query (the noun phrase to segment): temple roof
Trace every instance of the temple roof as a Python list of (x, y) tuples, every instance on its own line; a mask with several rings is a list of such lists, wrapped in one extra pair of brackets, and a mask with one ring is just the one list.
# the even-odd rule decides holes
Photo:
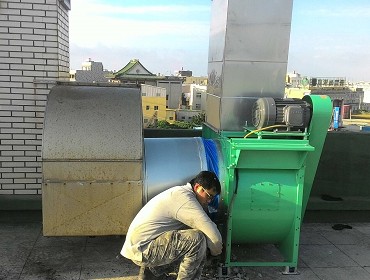
[(147, 70), (140, 62), (138, 59), (131, 59), (128, 64), (118, 71), (114, 73), (114, 77), (117, 78), (119, 78), (123, 76), (130, 76), (141, 77), (156, 76), (156, 75)]

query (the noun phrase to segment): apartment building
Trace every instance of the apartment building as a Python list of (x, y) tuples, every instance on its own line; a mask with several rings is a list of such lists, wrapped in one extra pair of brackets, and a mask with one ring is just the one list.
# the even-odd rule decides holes
[(102, 62), (96, 62), (92, 60), (89, 58), (88, 60), (82, 63), (81, 69), (75, 70), (70, 70), (70, 81), (83, 82), (108, 82), (110, 77), (112, 73), (109, 71), (104, 70)]
[(166, 120), (166, 89), (164, 88), (156, 87), (149, 85), (142, 84), (141, 87), (142, 102), (143, 120), (143, 127), (146, 128), (155, 125), (158, 120)]

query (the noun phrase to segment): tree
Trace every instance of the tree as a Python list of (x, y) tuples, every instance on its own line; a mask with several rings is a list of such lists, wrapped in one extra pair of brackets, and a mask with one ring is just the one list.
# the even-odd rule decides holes
[(157, 121), (155, 126), (153, 125), (148, 126), (148, 128), (170, 129), (192, 129), (195, 127), (201, 126), (205, 120), (205, 113), (199, 113), (198, 115), (194, 116), (190, 122), (182, 121), (176, 121), (172, 124), (171, 124), (165, 120), (159, 120)]
[(157, 126), (155, 127), (162, 129), (169, 129), (171, 128), (171, 124), (165, 120), (160, 120), (157, 122)]
[(193, 117), (192, 116), (192, 120), (191, 123), (193, 124), (193, 128), (195, 126), (201, 126), (205, 121), (205, 113), (202, 112), (197, 115)]

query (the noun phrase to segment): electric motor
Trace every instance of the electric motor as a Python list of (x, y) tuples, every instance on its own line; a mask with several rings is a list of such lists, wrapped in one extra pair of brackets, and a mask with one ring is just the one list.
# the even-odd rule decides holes
[(310, 122), (311, 116), (311, 105), (307, 102), (300, 99), (290, 99), (272, 98), (266, 97), (268, 98), (260, 98), (254, 103), (252, 112), (253, 112), (252, 118), (253, 126), (259, 129), (270, 126), (275, 125), (281, 125), (285, 126), (290, 130), (303, 130), (308, 127)]

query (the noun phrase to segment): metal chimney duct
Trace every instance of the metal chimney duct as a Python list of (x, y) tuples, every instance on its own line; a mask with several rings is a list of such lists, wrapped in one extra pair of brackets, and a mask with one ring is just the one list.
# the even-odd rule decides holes
[(210, 33), (208, 72), (207, 116), (206, 120), (207, 124), (217, 131), (238, 131), (243, 130), (245, 125), (251, 126), (252, 113), (252, 106), (257, 98), (266, 97), (283, 98), (289, 46), (293, 0), (212, 0), (212, 17)]

